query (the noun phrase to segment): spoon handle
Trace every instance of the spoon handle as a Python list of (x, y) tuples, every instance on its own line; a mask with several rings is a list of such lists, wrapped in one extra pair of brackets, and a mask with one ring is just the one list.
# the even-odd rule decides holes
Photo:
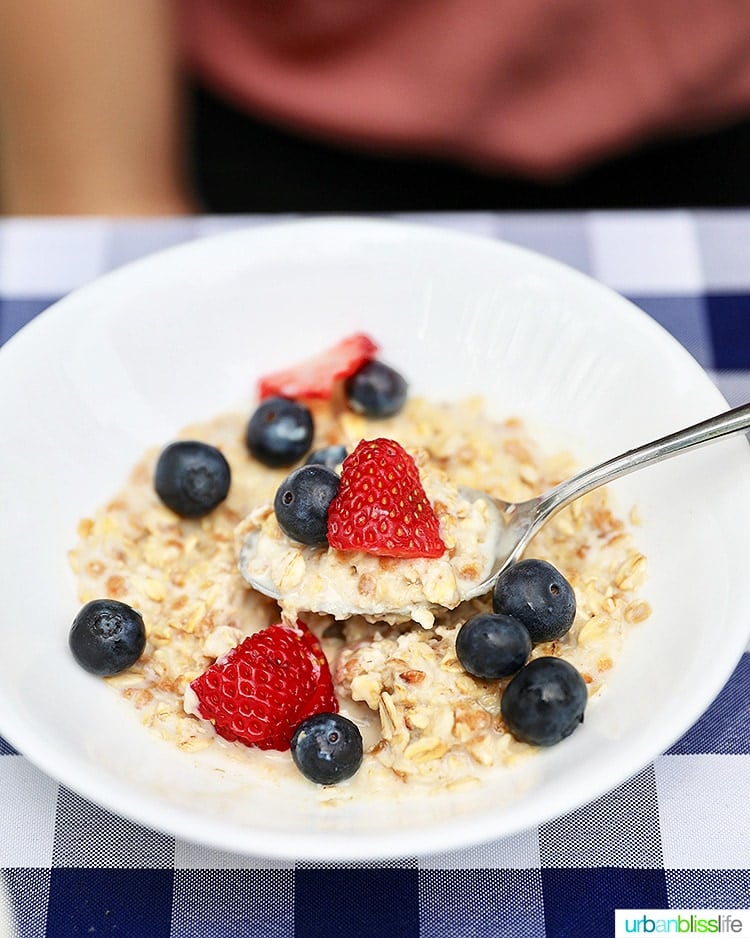
[(581, 472), (542, 495), (538, 500), (536, 514), (537, 522), (547, 518), (577, 498), (598, 487), (640, 468), (662, 461), (686, 450), (713, 442), (729, 435), (750, 429), (750, 402), (638, 447)]

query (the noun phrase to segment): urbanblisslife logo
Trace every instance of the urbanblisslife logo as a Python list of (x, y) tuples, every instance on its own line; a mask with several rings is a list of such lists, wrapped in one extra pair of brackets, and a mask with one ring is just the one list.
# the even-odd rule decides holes
[(738, 910), (684, 910), (631, 909), (615, 911), (615, 938), (630, 938), (635, 935), (643, 936), (676, 935), (692, 936), (699, 935), (715, 935), (724, 938), (750, 938), (750, 909)]

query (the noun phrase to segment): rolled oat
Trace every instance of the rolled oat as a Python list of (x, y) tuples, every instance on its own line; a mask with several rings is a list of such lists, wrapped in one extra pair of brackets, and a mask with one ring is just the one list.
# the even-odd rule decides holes
[[(412, 398), (400, 415), (373, 423), (358, 415), (323, 404), (315, 406), (316, 447), (338, 442), (351, 449), (359, 439), (385, 436), (397, 440), (416, 457), (435, 500), (455, 568), (429, 585), (431, 599), (445, 610), (407, 623), (356, 615), (331, 629), (332, 616), (304, 613), (305, 621), (323, 640), (343, 710), (366, 728), (370, 761), (403, 790), (404, 781), (459, 788), (493, 766), (511, 764), (530, 750), (507, 734), (500, 717), (499, 696), (505, 681), (481, 681), (464, 673), (455, 655), (456, 630), (470, 615), (490, 608), (489, 597), (456, 603), (455, 578), (477, 576), (483, 561), (469, 542), (462, 545), (454, 523), (456, 487), (469, 486), (512, 501), (530, 498), (572, 474), (576, 467), (568, 453), (546, 453), (518, 419), (490, 420), (479, 398), (445, 404)], [(287, 470), (268, 469), (250, 457), (244, 445), (245, 414), (228, 414), (186, 429), (181, 436), (211, 443), (223, 452), (232, 468), (232, 485), (227, 500), (202, 520), (182, 520), (161, 504), (151, 485), (158, 450), (147, 452), (120, 492), (92, 516), (81, 520), (70, 560), (78, 582), (80, 601), (111, 596), (128, 603), (143, 613), (148, 635), (146, 650), (134, 669), (107, 680), (137, 709), (144, 723), (185, 751), (193, 752), (213, 746), (238, 746), (216, 738), (211, 726), (185, 710), (183, 703), (190, 682), (243, 637), (280, 619), (279, 605), (248, 588), (238, 569), (238, 553), (249, 526), (263, 527), (276, 546), (276, 576), (290, 594), (285, 611), (290, 616), (311, 603), (293, 593), (311, 559), (279, 532), (269, 505)], [(574, 587), (578, 606), (574, 625), (564, 638), (535, 647), (531, 655), (559, 655), (581, 670), (593, 695), (617, 659), (624, 634), (651, 613), (641, 592), (646, 576), (646, 559), (633, 543), (630, 525), (613, 511), (606, 489), (583, 496), (557, 516), (536, 536), (526, 554), (553, 562)], [(350, 570), (354, 593), (365, 600), (377, 594), (391, 575), (399, 576), (399, 564), (374, 557), (359, 565), (337, 552), (335, 563)], [(317, 588), (324, 589), (326, 572), (318, 570)], [(408, 589), (403, 579), (387, 589)], [(633, 508), (630, 523), (640, 518)]]

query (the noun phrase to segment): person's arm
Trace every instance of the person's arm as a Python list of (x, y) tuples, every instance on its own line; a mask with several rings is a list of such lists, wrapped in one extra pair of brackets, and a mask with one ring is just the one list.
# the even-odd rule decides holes
[(2, 0), (0, 7), (0, 211), (7, 214), (162, 214), (187, 212), (192, 207), (183, 187), (180, 100), (171, 0)]

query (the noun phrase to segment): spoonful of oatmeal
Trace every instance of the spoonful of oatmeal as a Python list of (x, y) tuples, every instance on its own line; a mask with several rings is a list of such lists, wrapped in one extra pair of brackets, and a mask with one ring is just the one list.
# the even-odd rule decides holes
[(327, 613), (341, 620), (357, 614), (376, 621), (397, 622), (411, 619), (428, 628), (433, 624), (436, 609), (454, 608), (461, 602), (486, 594), (506, 567), (517, 559), (541, 526), (559, 511), (584, 494), (633, 471), (750, 428), (750, 404), (746, 404), (626, 452), (579, 473), (536, 498), (509, 504), (482, 492), (457, 487), (424, 457), (411, 458), (394, 440), (363, 441), (343, 463), (341, 477), (325, 466), (306, 465), (290, 474), (276, 493), (274, 504), (258, 508), (241, 526), (240, 573), (253, 588), (275, 599), (289, 612), (307, 611)]
[(305, 611), (328, 613), (341, 620), (356, 615), (392, 623), (412, 619), (430, 628), (434, 619), (433, 608), (454, 608), (492, 568), (498, 513), (488, 501), (460, 491), (442, 470), (432, 463), (423, 449), (410, 454), (392, 439), (362, 440), (343, 462), (340, 475), (324, 465), (305, 465), (291, 473), (277, 490), (273, 505), (260, 506), (238, 527), (241, 544), (239, 568), (246, 580), (257, 590), (278, 600), (289, 614)]

